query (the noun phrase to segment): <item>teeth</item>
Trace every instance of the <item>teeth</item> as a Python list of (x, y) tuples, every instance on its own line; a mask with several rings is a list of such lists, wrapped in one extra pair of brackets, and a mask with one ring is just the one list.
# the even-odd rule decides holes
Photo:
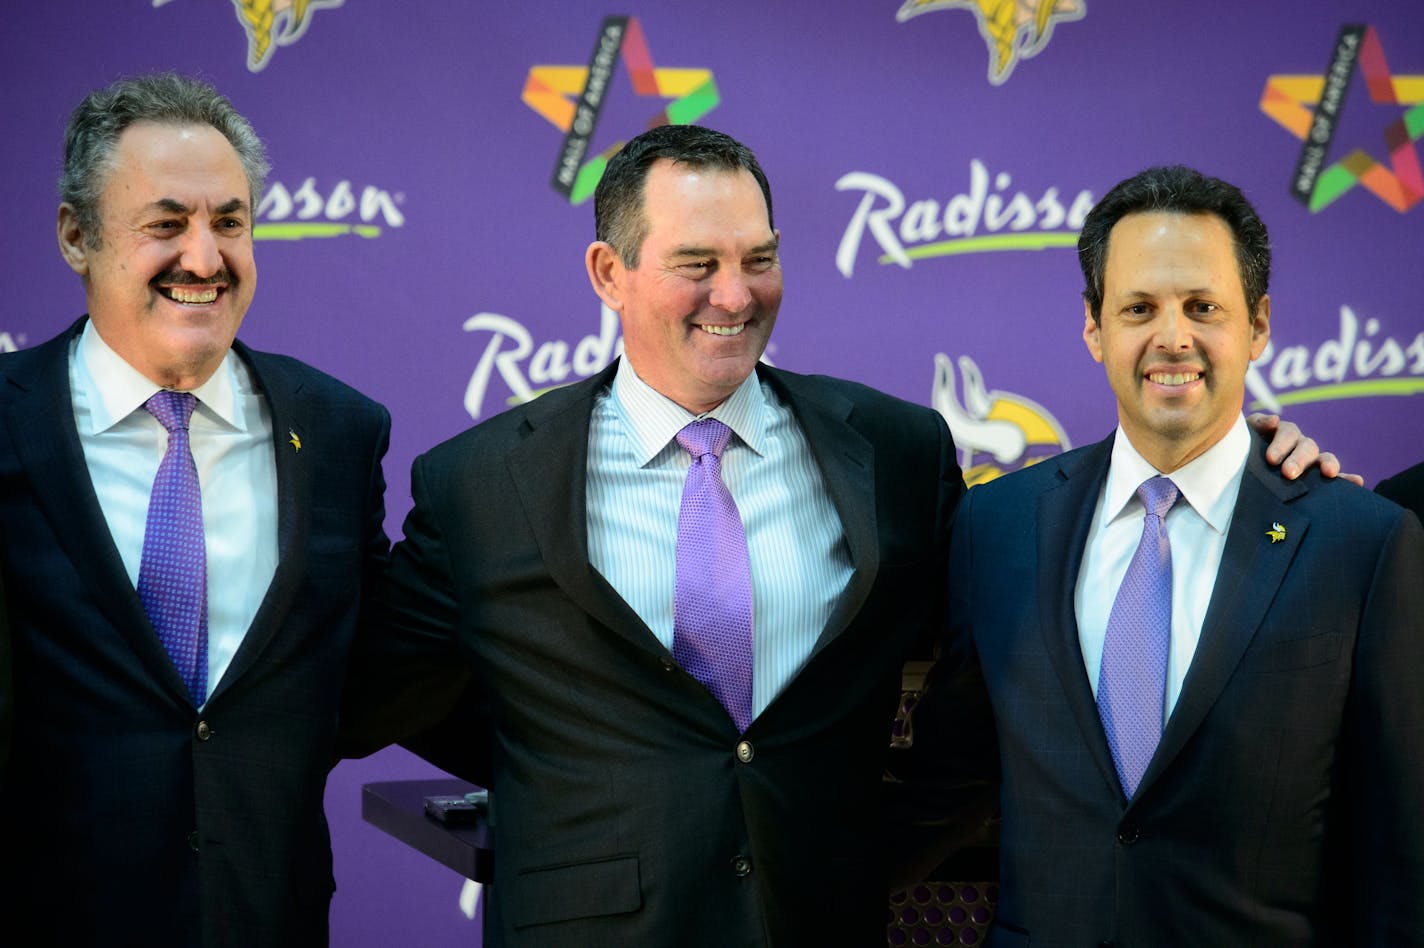
[(1170, 385), (1182, 385), (1195, 380), (1199, 377), (1199, 373), (1191, 372), (1193, 373), (1176, 373), (1172, 374), (1160, 373), (1155, 373), (1148, 376), (1149, 380), (1157, 384)]
[(191, 288), (177, 287), (171, 287), (166, 290), (170, 298), (178, 302), (195, 304), (212, 302), (218, 297), (218, 289), (214, 287)]
[(739, 334), (743, 331), (745, 324), (739, 324), (732, 326), (700, 325), (700, 328), (711, 334), (725, 336), (734, 336)]

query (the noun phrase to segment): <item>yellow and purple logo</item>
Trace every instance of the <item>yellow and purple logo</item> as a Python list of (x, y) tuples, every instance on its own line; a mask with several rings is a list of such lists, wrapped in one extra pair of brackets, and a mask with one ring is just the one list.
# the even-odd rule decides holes
[(717, 106), (720, 100), (712, 72), (705, 68), (667, 68), (655, 66), (642, 26), (636, 17), (616, 15), (603, 18), (587, 65), (537, 65), (530, 68), (521, 100), (564, 134), (551, 178), (551, 186), (574, 206), (590, 199), (609, 159), (625, 142), (616, 141), (598, 153), (589, 155), (591, 143), (605, 104), (614, 73), (620, 61), (624, 66), (636, 97), (668, 100), (645, 124), (644, 129), (671, 124), (692, 124)]
[[(1327, 70), (1322, 74), (1276, 74), (1268, 77), (1259, 107), (1302, 142), (1291, 184), (1292, 194), (1314, 214), (1324, 209), (1358, 185), (1363, 187), (1396, 211), (1404, 213), (1424, 200), (1424, 177), (1416, 144), (1424, 134), (1424, 75), (1392, 75), (1386, 60), (1383, 45), (1374, 26), (1350, 23), (1340, 28)], [(1348, 90), (1357, 72), (1366, 85), (1371, 102), (1389, 111), (1381, 136), (1388, 159), (1381, 162), (1359, 147), (1326, 165), (1339, 128)]]
[[(250, 71), (257, 72), (266, 67), (277, 47), (292, 45), (304, 35), (309, 27), (313, 13), (321, 9), (332, 9), (342, 6), (345, 0), (232, 0), (238, 20), (248, 38), (247, 66)], [(153, 0), (154, 8), (163, 6), (173, 0)]]
[(947, 355), (938, 352), (935, 357), (935, 373), (930, 404), (946, 419), (960, 453), (960, 463), (966, 485), (973, 486), (1032, 465), (1069, 449), (1071, 444), (1061, 424), (1042, 404), (1015, 393), (987, 389), (977, 362), (963, 354), (958, 360), (963, 389), (956, 386), (954, 366)]
[(999, 86), (1008, 80), (1018, 62), (1031, 58), (1043, 50), (1050, 40), (1056, 23), (1080, 20), (1086, 13), (1086, 0), (905, 0), (895, 17), (899, 23), (924, 13), (944, 10), (963, 9), (973, 13), (989, 52), (988, 81)]

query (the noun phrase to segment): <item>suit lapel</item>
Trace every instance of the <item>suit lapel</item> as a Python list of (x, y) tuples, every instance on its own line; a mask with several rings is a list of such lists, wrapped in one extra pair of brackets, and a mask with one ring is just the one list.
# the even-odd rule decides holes
[(829, 496), (839, 516), (849, 550), (853, 573), (810, 654), (812, 658), (854, 621), (874, 585), (880, 567), (880, 545), (876, 515), (874, 451), (870, 443), (848, 422), (853, 408), (851, 401), (833, 393), (811, 393), (798, 376), (782, 373), (763, 365), (758, 367), (759, 374), (770, 381), (795, 414), (821, 472)]
[(1061, 484), (1040, 496), (1038, 515), (1037, 581), (1040, 622), (1048, 655), (1085, 742), (1106, 783), (1118, 794), (1121, 790), (1084, 663), (1076, 620), (1075, 591), (1092, 517), (1107, 470), (1113, 442), (1112, 436), (1066, 461), (1059, 459), (1052, 462), (1060, 465)]
[(216, 697), (252, 665), (271, 640), (290, 610), (305, 569), (312, 489), (309, 459), (312, 454), (302, 452), (289, 443), (293, 436), (310, 440), (316, 431), (309, 423), (304, 402), (300, 397), (301, 379), (283, 370), (282, 364), (235, 341), (234, 349), (246, 364), (266, 399), (272, 419), (277, 487), (278, 560), (272, 581), (224, 676), (215, 686), (211, 697)]
[[(1145, 787), (1170, 764), (1205, 718), (1227, 684), (1274, 598), (1309, 526), (1308, 516), (1289, 507), (1290, 502), (1308, 492), (1304, 483), (1287, 481), (1263, 461), (1264, 446), (1254, 439), (1197, 648), (1183, 684), (1181, 695), (1166, 725), (1161, 742), (1141, 784)], [(1288, 526), (1284, 539), (1274, 543), (1266, 533), (1277, 522)]]
[(5, 419), (19, 462), (23, 466), (40, 507), (53, 528), (62, 549), (91, 593), (91, 598), (148, 669), (179, 700), (188, 701), (187, 688), (155, 633), (114, 543), (91, 480), (75, 424), (68, 365), (69, 344), (85, 325), (82, 319), (66, 333), (42, 346), (34, 373), (10, 381), (28, 392), (9, 407)]
[(618, 365), (617, 360), (596, 376), (541, 396), (528, 407), (520, 443), (510, 452), (506, 462), (520, 502), (551, 578), (578, 606), (603, 625), (627, 637), (638, 646), (664, 657), (668, 652), (639, 616), (589, 563), (586, 505), (586, 491), (589, 429), (595, 394), (611, 384)]

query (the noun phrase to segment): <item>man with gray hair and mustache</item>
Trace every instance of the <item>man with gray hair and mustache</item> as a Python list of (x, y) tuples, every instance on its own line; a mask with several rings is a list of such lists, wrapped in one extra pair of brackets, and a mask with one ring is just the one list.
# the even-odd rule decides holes
[(386, 554), (381, 461), (388, 444), (389, 415), (382, 406), (295, 359), (253, 351), (234, 339), (255, 292), (253, 225), (267, 165), (263, 144), (230, 102), (207, 84), (170, 73), (123, 79), (84, 98), (68, 122), (57, 226), (60, 254), (82, 279), (89, 312), (52, 341), (0, 357), (0, 562), (13, 650), (13, 745), (0, 788), (0, 914), (10, 931), (30, 931), (36, 945), (306, 946), (326, 944), (333, 874), (322, 796), (332, 757), (339, 691), (362, 585)]

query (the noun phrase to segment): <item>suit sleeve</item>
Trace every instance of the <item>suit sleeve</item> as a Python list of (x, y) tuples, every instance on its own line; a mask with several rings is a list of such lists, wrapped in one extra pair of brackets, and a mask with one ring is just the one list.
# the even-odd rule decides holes
[(890, 849), (891, 877), (895, 887), (918, 882), (954, 852), (968, 844), (983, 842), (997, 807), (997, 753), (992, 714), (969, 623), (973, 582), (971, 532), (974, 492), (966, 493), (961, 479), (957, 491), (950, 491), (952, 528), (942, 590), (946, 605), (934, 661), (923, 693), (910, 714), (911, 747), (895, 756), (893, 780), (887, 784), (887, 843)]
[(1350, 922), (1361, 945), (1388, 946), (1416, 943), (1424, 929), (1424, 764), (1424, 533), (1416, 517), (1401, 513), (1379, 558), (1370, 594), (1363, 609), (1346, 730), (1345, 801), (1351, 817), (1346, 836), (1351, 850), (1347, 881), (1354, 889)]
[(456, 634), (459, 616), (449, 554), (437, 513), (437, 491), (430, 489), (431, 476), (426, 458), (418, 458), (412, 468), (413, 507), (404, 524), (404, 536), (366, 593), (360, 624), (353, 644), (342, 708), (338, 750), (343, 757), (362, 757), (395, 742), (414, 741), (445, 718), (456, 706), (473, 707), (464, 693), (470, 679), (469, 662), (456, 651)]

